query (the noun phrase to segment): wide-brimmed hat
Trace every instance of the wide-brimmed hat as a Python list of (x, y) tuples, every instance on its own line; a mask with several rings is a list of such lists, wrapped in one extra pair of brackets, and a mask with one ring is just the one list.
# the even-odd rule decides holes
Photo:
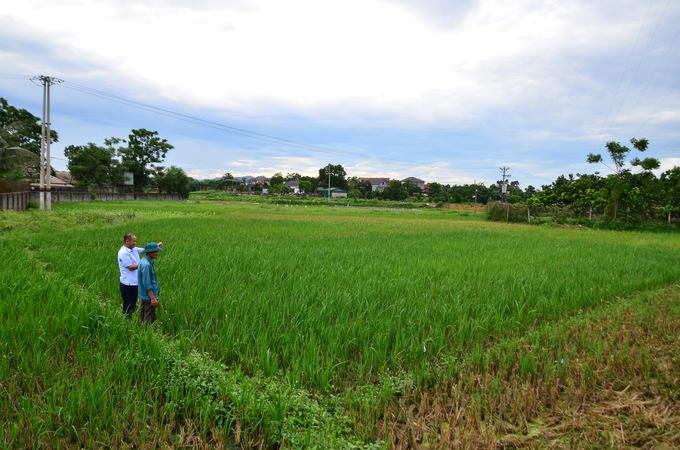
[(149, 253), (158, 251), (162, 251), (162, 250), (161, 246), (160, 248), (157, 243), (152, 242), (147, 244), (146, 245), (144, 249), (141, 253), (143, 254), (145, 253)]

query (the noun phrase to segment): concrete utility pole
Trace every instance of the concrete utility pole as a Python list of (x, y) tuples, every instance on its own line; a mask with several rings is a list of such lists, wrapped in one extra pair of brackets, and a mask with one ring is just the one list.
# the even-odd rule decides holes
[(477, 196), (478, 188), (476, 184), (476, 180), (474, 180), (475, 187), (475, 191), (474, 200), (475, 201), (474, 208), (474, 215), (476, 215), (477, 207)]
[(504, 204), (505, 200), (505, 195), (507, 192), (507, 186), (506, 177), (508, 180), (511, 176), (511, 175), (505, 172), (511, 171), (509, 167), (504, 166), (499, 168), (499, 169), (502, 173), (502, 187), (501, 185), (502, 201)]
[(56, 78), (41, 75), (32, 78), (31, 81), (40, 81), (43, 87), (42, 129), (41, 140), (40, 171), (40, 210), (44, 211), (47, 205), (47, 210), (51, 210), (51, 156), (50, 145), (51, 141), (50, 118), (50, 86), (55, 83), (61, 83), (63, 80)]
[(329, 162), (328, 169), (328, 201), (330, 202), (331, 193), (330, 178), (331, 173), (330, 172), (331, 168), (331, 164)]

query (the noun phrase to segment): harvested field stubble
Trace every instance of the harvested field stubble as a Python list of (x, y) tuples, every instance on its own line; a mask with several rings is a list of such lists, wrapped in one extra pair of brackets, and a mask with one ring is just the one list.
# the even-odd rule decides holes
[[(677, 448), (680, 442), (680, 286), (674, 285), (655, 292), (642, 294), (574, 318), (556, 326), (542, 327), (522, 339), (502, 342), (488, 350), (484, 364), (462, 364), (459, 374), (446, 386), (440, 386), (433, 392), (413, 390), (387, 409), (379, 431), (394, 449), (435, 448)], [(527, 357), (544, 369), (528, 379), (522, 376), (521, 361)], [(551, 344), (553, 333), (564, 333), (567, 338), (558, 345)]]

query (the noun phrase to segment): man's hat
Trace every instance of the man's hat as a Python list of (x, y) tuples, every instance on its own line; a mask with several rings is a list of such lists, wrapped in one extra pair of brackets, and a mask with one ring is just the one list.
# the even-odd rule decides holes
[(147, 244), (146, 245), (144, 249), (141, 253), (143, 254), (145, 253), (149, 253), (153, 252), (160, 251), (163, 249), (157, 245), (159, 244), (155, 243), (152, 242)]

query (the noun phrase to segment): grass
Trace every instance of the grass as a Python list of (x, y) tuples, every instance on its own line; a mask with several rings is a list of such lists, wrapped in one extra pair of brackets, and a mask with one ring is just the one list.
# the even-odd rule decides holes
[[(675, 235), (516, 226), (486, 222), (463, 212), (436, 210), (358, 210), (351, 208), (285, 206), (222, 201), (209, 202), (126, 202), (59, 206), (51, 213), (4, 214), (0, 221), (3, 260), (19, 262), (2, 271), (2, 298), (17, 298), (16, 302), (2, 302), (3, 358), (0, 375), (3, 384), (0, 443), (52, 447), (59, 443), (126, 448), (153, 441), (157, 447), (188, 441), (298, 448), (408, 447), (456, 442), (458, 446), (502, 440), (533, 446), (529, 422), (540, 419), (545, 398), (558, 403), (578, 370), (574, 392), (592, 392), (613, 351), (609, 329), (594, 327), (629, 303), (639, 306), (648, 321), (658, 317), (645, 301), (619, 299), (638, 292), (651, 291), (680, 279), (680, 239)], [(142, 244), (162, 240), (166, 246), (156, 264), (162, 293), (157, 329), (145, 330), (125, 320), (120, 312), (114, 258), (124, 233), (133, 231)], [(665, 380), (667, 397), (677, 382), (657, 368), (658, 355), (646, 354), (630, 343), (616, 348), (619, 367), (643, 367), (638, 372), (649, 383)], [(459, 411), (457, 422), (432, 410)], [(679, 311), (671, 307), (661, 319), (672, 322)], [(461, 417), (475, 425), (460, 434)], [(546, 394), (539, 402), (533, 391)]]

